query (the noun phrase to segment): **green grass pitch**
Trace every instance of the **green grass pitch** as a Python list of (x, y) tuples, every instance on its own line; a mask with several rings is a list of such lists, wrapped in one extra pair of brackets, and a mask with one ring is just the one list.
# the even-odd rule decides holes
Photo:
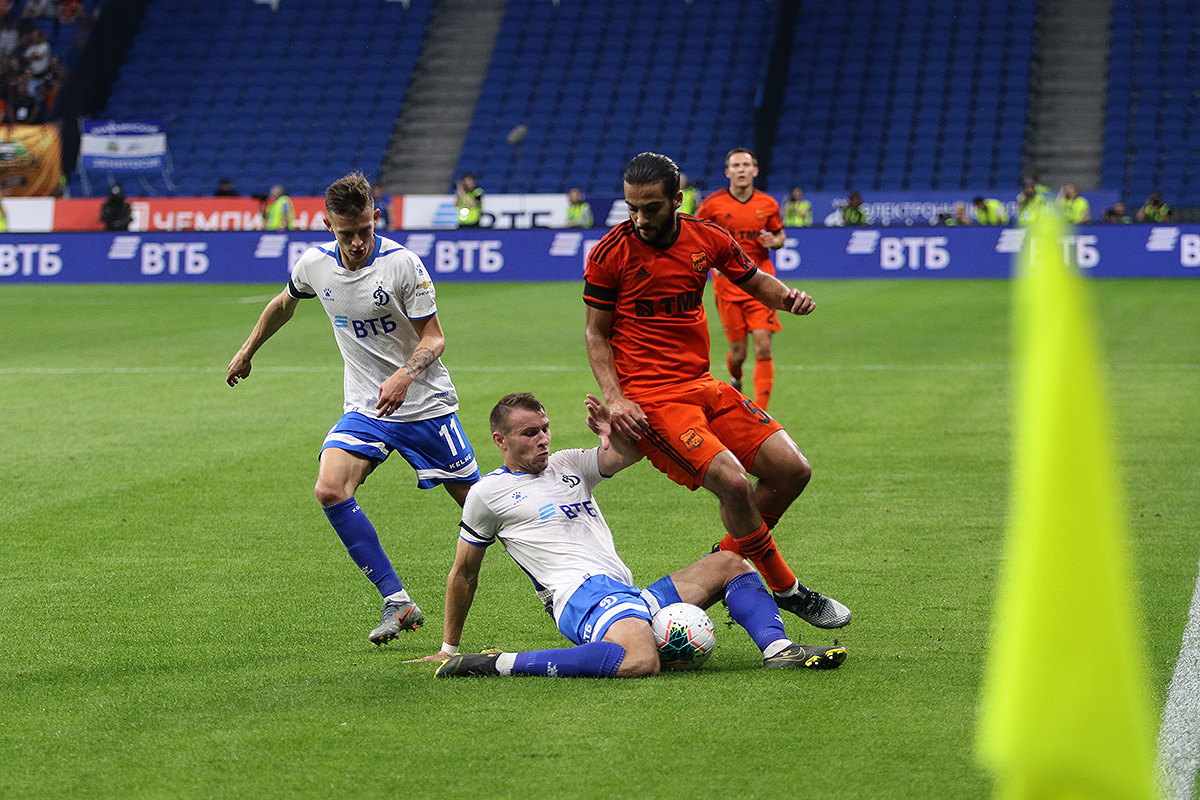
[[(1006, 282), (877, 282), (803, 283), (819, 304), (813, 317), (788, 319), (776, 342), (777, 385), (771, 407), (814, 464), (814, 480), (776, 532), (800, 579), (850, 604), (856, 621), (837, 636), (850, 652), (843, 669), (827, 673), (763, 671), (757, 650), (717, 607), (718, 649), (703, 671), (640, 681), (519, 679), (434, 681), (431, 665), (404, 662), (434, 652), (441, 641), (442, 596), (456, 537), (457, 508), (443, 491), (418, 492), (412, 472), (400, 459), (381, 468), (358, 493), (406, 585), (427, 613), (427, 627), (379, 649), (365, 639), (378, 620), (379, 598), (355, 569), (312, 496), (318, 444), (341, 410), (341, 363), (323, 312), (311, 302), (258, 353), (253, 375), (235, 389), (224, 385), (225, 367), (277, 286), (7, 286), (0, 289), (0, 792), (3, 798), (125, 798), (668, 797), (979, 798), (991, 789), (973, 759), (974, 726), (1005, 522), (1008, 473), (1010, 288)], [(1186, 619), (1200, 553), (1200, 281), (1126, 281), (1091, 283), (1127, 493), (1152, 694), (1161, 709)], [(583, 347), (580, 285), (572, 283), (524, 285), (441, 284), (438, 300), (463, 419), (485, 472), (500, 464), (485, 425), (491, 404), (508, 391), (534, 390), (549, 409), (557, 447), (590, 446), (582, 398), (595, 388)], [(643, 462), (597, 490), (621, 552), (640, 581), (647, 582), (704, 554), (721, 533), (714, 499), (676, 487)], [(463, 648), (532, 649), (565, 645), (517, 569), (498, 547), (487, 559)], [(787, 616), (788, 631), (810, 643), (834, 638)], [(1039, 654), (1011, 653), (1014, 670)], [(723, 342), (714, 335), (714, 363), (723, 364)]]

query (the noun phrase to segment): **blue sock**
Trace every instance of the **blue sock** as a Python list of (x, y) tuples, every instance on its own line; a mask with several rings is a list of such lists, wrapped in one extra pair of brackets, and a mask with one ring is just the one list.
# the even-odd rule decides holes
[(659, 597), (663, 607), (676, 603), (683, 602), (670, 575), (667, 575), (654, 582), (647, 590)]
[(772, 643), (787, 638), (778, 607), (756, 572), (747, 572), (728, 582), (725, 592), (726, 601), (731, 617), (746, 630), (755, 643), (762, 650)]
[(400, 591), (403, 587), (380, 543), (377, 533), (370, 521), (361, 510), (353, 496), (345, 501), (323, 508), (327, 517), (346, 547), (351, 557), (362, 572), (377, 588), (383, 597)]
[(625, 649), (616, 643), (600, 641), (563, 649), (555, 649), (518, 653), (511, 674), (567, 677), (591, 677), (604, 678), (613, 677), (624, 659)]

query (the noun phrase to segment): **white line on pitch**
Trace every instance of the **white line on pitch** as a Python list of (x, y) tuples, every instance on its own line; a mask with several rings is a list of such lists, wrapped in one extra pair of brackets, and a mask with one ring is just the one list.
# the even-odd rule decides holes
[(1192, 800), (1197, 770), (1200, 766), (1200, 704), (1200, 574), (1198, 574), (1187, 623), (1182, 639), (1180, 651), (1168, 692), (1158, 738), (1158, 764), (1160, 783), (1164, 796), (1170, 800)]

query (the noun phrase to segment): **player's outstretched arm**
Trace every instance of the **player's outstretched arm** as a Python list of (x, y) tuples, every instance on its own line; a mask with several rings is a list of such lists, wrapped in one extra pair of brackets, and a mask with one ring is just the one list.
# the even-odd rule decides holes
[(409, 360), (381, 385), (376, 408), (385, 416), (391, 414), (402, 405), (413, 380), (439, 358), (445, 349), (445, 337), (436, 314), (422, 320), (413, 320), (412, 325), (420, 338)]
[(613, 430), (611, 424), (609, 410), (599, 398), (588, 393), (585, 402), (588, 411), (587, 426), (601, 439), (601, 445), (598, 451), (598, 466), (601, 474), (611, 477), (621, 470), (639, 461), (644, 456), (635, 441)]
[[(460, 538), (457, 543), (455, 560), (447, 579), (444, 613), (443, 645), (449, 645), (455, 648), (460, 644), (463, 628), (476, 591), (481, 564), (487, 549), (469, 544)], [(444, 661), (455, 654), (439, 650), (439, 652), (414, 661)]]
[(249, 337), (236, 354), (228, 367), (227, 378), (228, 385), (233, 386), (250, 374), (252, 367), (251, 360), (258, 349), (292, 317), (299, 301), (289, 295), (285, 289), (267, 304)]
[(588, 306), (586, 311), (585, 342), (590, 365), (609, 410), (612, 428), (635, 441), (640, 438), (640, 432), (649, 426), (644, 412), (638, 404), (626, 398), (621, 390), (615, 367), (615, 360), (611, 344), (613, 313)]
[(774, 276), (760, 270), (747, 281), (740, 285), (743, 290), (770, 308), (798, 315), (807, 315), (815, 309), (815, 301), (803, 291), (787, 286)]

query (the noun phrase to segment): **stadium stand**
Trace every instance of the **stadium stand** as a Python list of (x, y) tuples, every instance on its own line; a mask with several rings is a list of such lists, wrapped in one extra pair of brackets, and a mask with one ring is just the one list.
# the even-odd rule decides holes
[[(629, 157), (648, 148), (671, 154), (704, 192), (723, 185), (722, 158), (731, 146), (767, 144), (770, 169), (762, 186), (779, 195), (797, 184), (813, 191), (1015, 190), (1021, 170), (1038, 4), (1011, 0), (946, 9), (932, 0), (862, 0), (854, 4), (799, 0), (791, 30), (779, 30), (782, 4), (757, 0), (671, 2), (510, 0), (455, 172), (473, 171), (489, 193), (619, 190), (620, 170)], [(151, 179), (152, 193), (209, 196), (222, 176), (247, 195), (282, 182), (291, 194), (315, 194), (350, 168), (378, 172), (436, 0), (363, 0), (348, 14), (344, 5), (317, 0), (280, 0), (277, 10), (250, 0), (153, 0), (101, 116), (120, 120), (161, 119), (167, 124), (175, 185)], [(1193, 0), (1118, 0), (1113, 3), (1101, 188), (1118, 191), (1135, 209), (1152, 190), (1161, 190), (1174, 207), (1200, 204), (1200, 5)], [(785, 74), (772, 129), (755, 130), (772, 57)], [(44, 22), (56, 53), (72, 56), (72, 30)], [(520, 123), (529, 133), (515, 146), (504, 137)]]
[(1119, 191), (1132, 209), (1140, 206), (1152, 191), (1161, 191), (1170, 205), (1200, 206), (1200, 58), (1200, 6), (1183, 0), (1129, 0), (1114, 3), (1109, 60), (1102, 185)]
[(322, 0), (285, 0), (273, 11), (268, 5), (241, 0), (157, 0), (149, 4), (141, 30), (113, 88), (103, 117), (121, 120), (156, 119), (166, 122), (175, 186), (167, 186), (161, 176), (147, 176), (152, 191), (163, 194), (211, 196), (220, 177), (231, 178), (241, 194), (264, 193), (279, 182), (293, 195), (320, 195), (331, 181), (356, 168), (371, 176), (378, 170), (417, 57), (434, 0), (412, 0), (407, 4), (377, 0), (347, 6)]
[[(623, 165), (640, 151), (657, 150), (674, 156), (684, 171), (705, 191), (724, 183), (722, 163), (728, 149), (753, 143), (755, 100), (766, 71), (777, 6), (757, 0), (644, 3), (633, 0), (553, 4), (544, 0), (510, 0), (456, 172), (473, 171), (487, 192), (562, 192), (575, 185), (590, 191), (618, 190)], [(518, 124), (527, 124), (530, 133), (514, 148), (504, 138)]]
[(977, 189), (1015, 186), (1019, 179), (1036, 16), (1036, 4), (1017, 0), (955, 6), (953, 13), (932, 0), (866, 0), (852, 4), (803, 0), (794, 34), (787, 84), (774, 145), (768, 190), (782, 194), (795, 185), (817, 190)]
[[(67, 71), (75, 65), (81, 48), (91, 29), (91, 20), (103, 5), (102, 0), (85, 0), (79, 5), (77, 13), (71, 20), (60, 20), (56, 13), (57, 7), (47, 7), (48, 15), (25, 17), (27, 2), (16, 2), (11, 4), (7, 18), (17, 33), (28, 27), (39, 28), (46, 36), (50, 56), (57, 58), (57, 64), (51, 60), (51, 66), (38, 74), (41, 86), (33, 93), (39, 102), (37, 122), (44, 122), (51, 118), (61, 81)], [(14, 41), (12, 49), (0, 54), (6, 57), (10, 55), (18, 59), (18, 69), (23, 70), (27, 65), (24, 60), (25, 43)], [(21, 122), (10, 115), (9, 122)], [(8, 75), (4, 75), (2, 82), (7, 82)]]

